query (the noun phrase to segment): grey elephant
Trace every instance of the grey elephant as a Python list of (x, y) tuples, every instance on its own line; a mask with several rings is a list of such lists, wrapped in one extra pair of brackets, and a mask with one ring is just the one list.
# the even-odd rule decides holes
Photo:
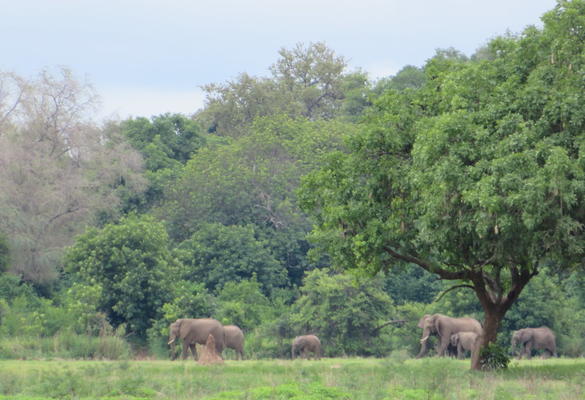
[(244, 347), (244, 335), (242, 331), (238, 326), (234, 325), (225, 325), (224, 328), (224, 333), (225, 347), (235, 350), (237, 359), (242, 360), (244, 356), (243, 345)]
[(557, 357), (556, 348), (556, 338), (554, 332), (549, 328), (545, 326), (537, 328), (526, 328), (515, 331), (512, 335), (512, 346), (513, 352), (519, 344), (521, 348), (518, 359), (526, 356), (529, 360), (531, 357), (532, 350), (543, 350), (553, 356)]
[(224, 346), (224, 329), (222, 324), (217, 320), (209, 318), (203, 319), (179, 319), (170, 325), (169, 330), (169, 339), (168, 344), (171, 348), (171, 357), (174, 361), (176, 357), (175, 352), (175, 345), (177, 338), (181, 339), (183, 343), (182, 358), (186, 359), (190, 349), (195, 360), (197, 360), (196, 344), (205, 345), (209, 335), (213, 336), (218, 355), (222, 353)]
[(422, 317), (418, 324), (419, 328), (423, 329), (422, 337), (420, 341), (421, 348), (417, 358), (424, 356), (427, 351), (428, 340), (431, 335), (435, 335), (439, 337), (439, 342), (437, 346), (437, 353), (440, 357), (446, 355), (446, 351), (450, 343), (451, 335), (461, 332), (473, 332), (480, 336), (483, 332), (481, 324), (475, 319), (466, 317), (458, 318), (454, 318), (439, 314), (427, 315)]
[(291, 358), (294, 359), (297, 353), (300, 353), (302, 358), (308, 358), (308, 353), (311, 352), (316, 359), (320, 359), (321, 355), (321, 343), (318, 337), (314, 335), (305, 335), (301, 336), (298, 336), (293, 340), (291, 352)]
[(460, 359), (464, 358), (466, 352), (472, 352), (476, 344), (477, 339), (479, 335), (474, 332), (459, 332), (451, 335), (450, 340), (451, 345), (457, 349), (457, 358)]

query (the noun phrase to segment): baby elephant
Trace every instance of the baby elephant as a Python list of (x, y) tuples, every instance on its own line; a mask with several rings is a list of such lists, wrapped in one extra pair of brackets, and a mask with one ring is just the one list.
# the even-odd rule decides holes
[(318, 337), (314, 335), (305, 335), (303, 336), (298, 336), (293, 340), (291, 354), (291, 358), (294, 359), (297, 353), (301, 354), (302, 358), (308, 358), (308, 354), (309, 352), (313, 353), (314, 358), (320, 359), (321, 353), (321, 343)]
[(476, 341), (478, 336), (476, 332), (460, 332), (451, 335), (450, 340), (451, 345), (457, 348), (457, 358), (460, 359), (464, 358), (466, 351), (472, 352)]
[(225, 347), (235, 350), (237, 359), (242, 360), (244, 356), (244, 348), (243, 350), (244, 342), (244, 335), (242, 331), (238, 326), (234, 325), (225, 325), (224, 329)]

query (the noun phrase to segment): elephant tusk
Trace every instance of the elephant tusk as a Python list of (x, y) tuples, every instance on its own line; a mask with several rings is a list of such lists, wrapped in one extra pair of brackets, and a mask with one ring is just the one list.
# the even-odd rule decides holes
[(173, 343), (174, 343), (175, 339), (170, 340), (167, 344), (170, 345)]
[(424, 337), (420, 340), (420, 343), (423, 343), (427, 341), (429, 337), (429, 335), (428, 335)]

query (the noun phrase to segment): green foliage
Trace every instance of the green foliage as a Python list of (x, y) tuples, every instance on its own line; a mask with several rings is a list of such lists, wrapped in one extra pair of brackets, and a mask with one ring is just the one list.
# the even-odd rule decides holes
[(486, 313), (494, 313), (484, 327), (491, 339), (495, 336), (500, 320), (529, 280), (551, 261), (564, 270), (583, 263), (585, 216), (581, 206), (585, 201), (585, 180), (583, 150), (585, 126), (585, 111), (578, 104), (585, 102), (581, 37), (584, 1), (563, 2), (544, 18), (545, 25), (542, 30), (532, 27), (519, 36), (499, 38), (491, 42), (489, 50), (495, 57), (470, 60), (453, 50), (440, 51), (424, 65), (425, 83), (419, 90), (389, 90), (376, 100), (360, 133), (348, 140), (348, 153), (333, 153), (323, 168), (307, 175), (300, 193), (302, 207), (314, 217), (315, 227), (310, 237), (332, 259), (333, 264), (374, 274), (403, 263), (413, 263), (447, 280), (452, 280), (472, 286)]
[(218, 305), (217, 318), (225, 325), (234, 324), (240, 327), (244, 332), (251, 331), (257, 327), (263, 322), (273, 320), (276, 315), (276, 309), (271, 303), (269, 299), (262, 293), (260, 285), (255, 279), (238, 282), (227, 282), (219, 292), (217, 298)]
[[(287, 279), (291, 284), (300, 285), (304, 271), (315, 267), (315, 263), (308, 260), (307, 253), (310, 247), (305, 237), (311, 226), (298, 206), (296, 192), (302, 174), (318, 166), (321, 158), (333, 148), (340, 146), (343, 134), (352, 129), (349, 124), (337, 122), (312, 122), (305, 120), (296, 120), (281, 115), (256, 120), (249, 135), (232, 141), (227, 144), (210, 147), (199, 151), (187, 165), (177, 180), (168, 183), (165, 203), (157, 212), (167, 221), (172, 237), (178, 242), (186, 241), (206, 224), (239, 225), (233, 228), (234, 233), (253, 228), (255, 237), (287, 271)], [(258, 273), (258, 279), (264, 284), (262, 276)]]
[(147, 216), (138, 217), (131, 216), (121, 220), (119, 224), (109, 224), (100, 230), (91, 229), (77, 238), (75, 245), (69, 251), (66, 258), (66, 270), (74, 280), (89, 286), (99, 285), (101, 292), (98, 309), (105, 312), (110, 322), (115, 326), (126, 323), (129, 331), (143, 338), (147, 328), (151, 326), (152, 321), (158, 319), (162, 313), (162, 305), (170, 300), (170, 291), (177, 266), (168, 248), (168, 236), (162, 224)]
[(480, 364), (482, 370), (494, 370), (507, 369), (510, 362), (510, 357), (507, 352), (505, 347), (501, 346), (496, 343), (490, 343), (481, 348), (480, 355)]
[(374, 280), (364, 279), (349, 275), (334, 274), (328, 269), (310, 271), (305, 278), (299, 299), (295, 302), (290, 320), (296, 334), (316, 334), (322, 341), (324, 355), (382, 355), (387, 349), (379, 345), (379, 332), (376, 328), (395, 314), (392, 301), (383, 290), (383, 283), (381, 279)]
[(268, 248), (267, 243), (257, 240), (253, 225), (243, 226), (226, 226), (219, 224), (205, 224), (187, 240), (181, 243), (178, 248), (177, 255), (186, 268), (184, 279), (205, 284), (208, 289), (216, 292), (226, 284), (230, 282), (237, 282), (258, 276), (264, 293), (269, 293), (272, 289), (286, 284), (286, 272), (282, 265), (273, 256)]
[(2, 309), (0, 329), (0, 336), (16, 336), (47, 337), (55, 334), (62, 329), (73, 325), (73, 316), (69, 314), (65, 308), (54, 305), (53, 300), (39, 297), (35, 295), (28, 295), (22, 294), (9, 301), (4, 301)]
[(119, 128), (122, 133), (129, 141), (132, 146), (141, 153), (144, 159), (147, 177), (150, 183), (148, 189), (140, 196), (126, 198), (126, 211), (149, 208), (156, 204), (161, 200), (166, 182), (175, 178), (183, 166), (198, 150), (206, 145), (207, 141), (205, 136), (201, 134), (198, 124), (190, 119), (180, 114), (165, 114), (148, 119), (144, 117), (122, 121)]
[(120, 127), (123, 133), (129, 140), (133, 147), (140, 151), (145, 158), (146, 168), (150, 171), (156, 171), (169, 168), (176, 168), (177, 164), (185, 164), (197, 150), (205, 145), (205, 138), (200, 132), (200, 128), (195, 122), (180, 114), (164, 114), (149, 119), (142, 117), (123, 121)]
[(394, 76), (380, 80), (374, 89), (375, 92), (379, 94), (383, 93), (389, 90), (393, 90), (400, 91), (410, 89), (419, 89), (423, 87), (427, 79), (423, 69), (411, 65), (407, 65), (400, 70)]
[(19, 296), (23, 296), (28, 297), (37, 296), (32, 286), (13, 274), (8, 273), (4, 273), (0, 275), (0, 298), (1, 298), (9, 302)]
[(385, 289), (396, 304), (403, 304), (410, 302), (431, 303), (439, 293), (442, 288), (441, 282), (436, 276), (413, 265), (409, 265), (402, 268), (396, 268), (389, 271), (385, 274)]
[(294, 118), (303, 117), (311, 120), (330, 119), (340, 115), (357, 116), (367, 104), (367, 79), (363, 73), (345, 73), (346, 61), (323, 43), (317, 42), (306, 46), (299, 44), (292, 49), (282, 48), (279, 52), (279, 59), (270, 67), (272, 78), (253, 77), (244, 73), (235, 80), (220, 84), (212, 84), (204, 86), (207, 96), (207, 106), (196, 117), (209, 131), (221, 136), (236, 138), (248, 135), (252, 124), (259, 118), (277, 115), (284, 115)]

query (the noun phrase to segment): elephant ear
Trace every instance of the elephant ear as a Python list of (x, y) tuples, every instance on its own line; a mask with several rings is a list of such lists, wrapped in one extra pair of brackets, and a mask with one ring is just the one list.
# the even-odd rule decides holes
[(422, 329), (424, 329), (424, 326), (426, 319), (430, 317), (430, 315), (426, 314), (420, 320), (418, 324), (418, 327)]
[(180, 333), (181, 326), (184, 320), (185, 319), (177, 319), (172, 325), (173, 328), (172, 329), (176, 337), (179, 337)]
[(440, 329), (441, 326), (440, 325), (441, 320), (440, 315), (435, 314), (435, 315), (430, 316), (430, 324), (432, 328), (433, 331), (439, 333), (437, 334), (442, 335), (442, 333)]

